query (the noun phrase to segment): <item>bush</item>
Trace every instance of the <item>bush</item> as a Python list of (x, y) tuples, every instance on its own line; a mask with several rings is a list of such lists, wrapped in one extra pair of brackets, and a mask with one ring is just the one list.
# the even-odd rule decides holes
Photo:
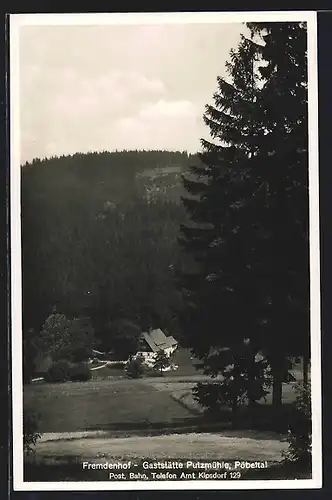
[(222, 384), (218, 383), (205, 383), (199, 382), (193, 389), (193, 396), (194, 400), (200, 404), (206, 411), (213, 415), (218, 416), (223, 407), (224, 407), (228, 404), (225, 401), (225, 396)]
[(125, 369), (127, 376), (131, 378), (139, 378), (143, 376), (145, 371), (143, 361), (141, 358), (138, 357), (131, 360), (126, 364)]
[(87, 364), (85, 363), (80, 363), (70, 368), (69, 375), (70, 380), (74, 382), (75, 381), (87, 381), (91, 379), (92, 377), (90, 370)]
[(68, 362), (65, 360), (61, 360), (52, 364), (52, 365), (47, 372), (44, 377), (45, 381), (50, 383), (55, 382), (64, 382), (68, 380), (69, 378), (70, 367)]
[(244, 408), (250, 407), (250, 409), (254, 408), (261, 399), (266, 397), (271, 381), (271, 376), (267, 359), (262, 356), (258, 360), (256, 351), (247, 338), (243, 343), (226, 350), (222, 350), (210, 355), (208, 361), (208, 368), (205, 373), (215, 375), (220, 374), (223, 378), (222, 382), (211, 384), (199, 384), (194, 388), (193, 395), (195, 400), (211, 414), (217, 416), (227, 408), (231, 411), (231, 418), (233, 426), (237, 425)]
[(298, 383), (294, 388), (296, 392), (295, 408), (290, 422), (287, 440), (290, 446), (284, 456), (284, 462), (296, 462), (305, 464), (309, 464), (311, 460), (311, 446), (312, 432), (311, 409), (311, 405), (310, 388), (302, 383)]
[(160, 349), (155, 356), (154, 362), (153, 366), (155, 370), (160, 372), (162, 375), (162, 371), (170, 366), (170, 361), (169, 357), (164, 350)]
[(26, 409), (23, 414), (23, 446), (25, 454), (30, 454), (34, 452), (34, 448), (38, 439), (42, 436), (38, 431), (40, 419), (39, 414), (38, 414)]

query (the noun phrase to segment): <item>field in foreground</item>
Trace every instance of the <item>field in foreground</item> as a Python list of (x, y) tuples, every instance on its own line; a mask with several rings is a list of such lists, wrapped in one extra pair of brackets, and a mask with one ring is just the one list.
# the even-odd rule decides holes
[[(105, 480), (105, 471), (83, 471), (82, 460), (96, 461), (138, 459), (145, 456), (152, 460), (166, 458), (240, 460), (267, 460), (275, 472), (249, 471), (258, 479), (280, 478), (303, 477), (303, 470), (290, 473), (288, 468), (275, 468), (275, 464), (281, 460), (283, 451), (287, 449), (287, 442), (279, 434), (268, 432), (256, 432), (252, 430), (226, 430), (227, 426), (205, 421), (193, 405), (187, 404), (191, 393), (191, 387), (202, 377), (198, 375), (190, 377), (177, 376), (135, 380), (121, 379), (95, 380), (79, 383), (48, 384), (44, 383), (26, 386), (24, 390), (24, 405), (40, 413), (42, 438), (37, 443), (35, 457), (25, 462), (25, 478), (29, 481), (82, 481)], [(294, 396), (290, 385), (285, 385), (284, 391), (286, 402), (291, 402)], [(271, 422), (271, 404), (263, 404), (260, 410), (268, 410), (267, 421)]]
[(40, 384), (25, 386), (24, 391), (24, 408), (31, 408), (40, 415), (40, 432), (64, 432), (100, 429), (121, 429), (124, 424), (133, 425), (139, 424), (140, 426), (159, 423), (161, 427), (168, 424), (176, 424), (193, 417), (193, 413), (176, 402), (170, 395), (156, 389), (149, 384), (140, 380), (127, 380), (96, 380), (80, 383), (69, 382), (60, 384)]
[[(40, 383), (24, 386), (24, 408), (29, 408), (40, 415), (40, 432), (71, 432), (95, 430), (107, 430), (165, 428), (190, 425), (202, 415), (202, 409), (192, 397), (192, 387), (200, 380), (207, 380), (205, 376), (199, 375), (184, 376), (167, 375), (163, 377), (132, 380), (121, 378), (94, 380), (87, 382), (69, 382), (57, 384)], [(284, 384), (283, 391), (283, 403), (282, 412), (288, 411), (294, 401), (295, 395), (292, 384)], [(271, 420), (271, 393), (259, 407), (260, 413), (264, 412), (264, 419)]]

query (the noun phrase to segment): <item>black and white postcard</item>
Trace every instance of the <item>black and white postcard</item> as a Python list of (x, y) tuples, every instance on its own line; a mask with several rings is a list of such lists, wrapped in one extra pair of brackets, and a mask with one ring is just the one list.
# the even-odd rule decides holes
[(221, 490), (322, 488), (321, 407), (321, 342), (318, 145), (317, 30), (316, 12), (286, 12), (228, 13), (10, 14), (10, 130), (11, 322), (13, 437), (13, 490)]

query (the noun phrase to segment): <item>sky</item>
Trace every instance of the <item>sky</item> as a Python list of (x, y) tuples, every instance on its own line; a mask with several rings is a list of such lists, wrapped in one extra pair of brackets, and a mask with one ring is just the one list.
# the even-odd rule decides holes
[(86, 26), (81, 25), (21, 26), (19, 33), (19, 94), (21, 163), (37, 158), (80, 152), (131, 149), (164, 149), (194, 152), (200, 149), (200, 138), (209, 138), (209, 132), (203, 121), (204, 105), (213, 103), (213, 94), (217, 89), (217, 76), (226, 76), (225, 63), (229, 58), (229, 50), (237, 46), (241, 33), (247, 33), (243, 24), (218, 24), (108, 25)]

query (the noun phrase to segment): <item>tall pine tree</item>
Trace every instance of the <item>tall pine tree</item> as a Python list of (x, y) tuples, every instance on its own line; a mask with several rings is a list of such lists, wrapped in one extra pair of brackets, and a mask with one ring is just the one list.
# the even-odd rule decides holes
[(261, 236), (257, 244), (254, 273), (257, 288), (260, 288), (263, 305), (261, 312), (260, 344), (268, 356), (274, 374), (273, 402), (280, 406), (282, 399), (282, 385), (287, 367), (285, 363), (287, 356), (293, 354), (303, 356), (305, 367), (309, 358), (310, 332), (309, 319), (308, 182), (308, 132), (307, 109), (307, 34), (305, 24), (271, 23), (268, 24), (248, 24), (252, 36), (260, 35), (263, 43), (259, 47), (258, 59), (265, 61), (265, 65), (260, 69), (262, 86), (258, 104), (264, 112), (264, 134), (254, 172), (263, 180), (265, 188), (260, 191), (259, 212), (260, 216), (259, 225)]
[(184, 328), (188, 343), (196, 355), (202, 359), (207, 373), (222, 373), (230, 357), (224, 355), (226, 348), (236, 352), (246, 338), (250, 339), (254, 353), (263, 350), (269, 359), (274, 376), (274, 401), (277, 406), (281, 401), (286, 357), (291, 354), (303, 355), (308, 352), (309, 336), (308, 313), (309, 292), (308, 281), (308, 222), (306, 60), (306, 27), (297, 23), (251, 24), (247, 24), (252, 38), (243, 36), (236, 51), (231, 51), (230, 60), (226, 65), (230, 79), (218, 78), (218, 89), (214, 96), (214, 106), (206, 106), (205, 119), (213, 141), (202, 141), (201, 164), (191, 167), (190, 178), (184, 178), (184, 184), (190, 196), (182, 200), (191, 217), (191, 224), (181, 228), (181, 243), (193, 261), (191, 272), (182, 276), (181, 282), (186, 302)]

